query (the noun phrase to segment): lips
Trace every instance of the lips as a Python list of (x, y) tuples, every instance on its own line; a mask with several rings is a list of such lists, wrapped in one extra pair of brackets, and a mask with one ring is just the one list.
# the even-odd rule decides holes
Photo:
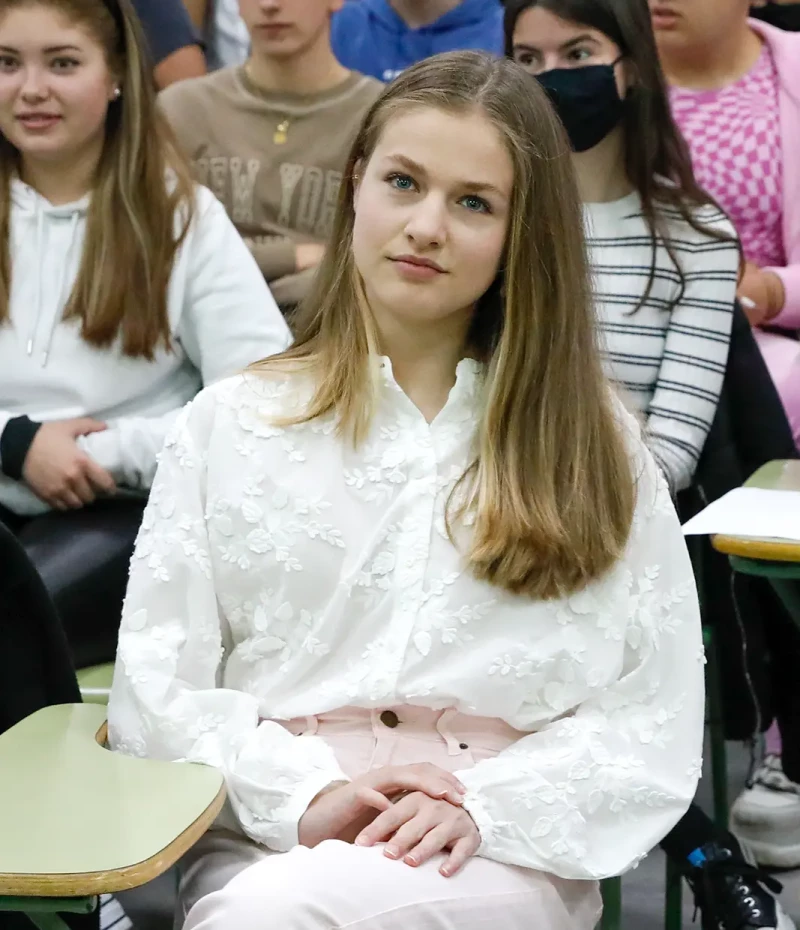
[(655, 29), (667, 28), (675, 24), (678, 20), (679, 16), (674, 9), (664, 5), (657, 5), (651, 8), (651, 18)]
[(25, 113), (16, 117), (17, 121), (21, 123), (28, 128), (45, 128), (53, 125), (62, 118), (57, 114), (41, 113)]
[(427, 268), (440, 273), (445, 273), (444, 269), (437, 263), (433, 260), (411, 255), (400, 255), (391, 259), (392, 261), (421, 268)]
[(267, 23), (265, 24), (261, 24), (255, 27), (256, 31), (271, 37), (279, 36), (291, 27), (289, 24), (275, 23)]

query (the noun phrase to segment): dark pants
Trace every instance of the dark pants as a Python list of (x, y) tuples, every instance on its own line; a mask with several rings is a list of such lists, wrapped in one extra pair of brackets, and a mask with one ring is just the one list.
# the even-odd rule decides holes
[[(18, 540), (4, 524), (0, 521), (0, 733), (41, 708), (52, 704), (80, 702), (80, 696), (64, 631), (54, 606), (40, 577)], [(33, 926), (25, 915), (0, 912), (0, 930), (33, 930)], [(96, 913), (87, 916), (63, 915), (72, 930), (98, 930), (99, 918)], [(13, 798), (0, 798), (0, 803), (13, 803)]]
[(63, 626), (75, 666), (79, 668), (113, 660), (122, 605), (128, 578), (128, 568), (144, 507), (144, 501), (127, 499), (100, 502), (76, 511), (52, 512), (32, 518), (22, 517), (0, 507), (0, 518), (18, 539), (43, 581)]

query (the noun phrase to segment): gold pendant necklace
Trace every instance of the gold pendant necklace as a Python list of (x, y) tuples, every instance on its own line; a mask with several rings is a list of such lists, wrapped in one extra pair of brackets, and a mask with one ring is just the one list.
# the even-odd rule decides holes
[(280, 122), (276, 128), (273, 137), (274, 144), (279, 145), (283, 145), (287, 142), (289, 126), (291, 121), (287, 118)]

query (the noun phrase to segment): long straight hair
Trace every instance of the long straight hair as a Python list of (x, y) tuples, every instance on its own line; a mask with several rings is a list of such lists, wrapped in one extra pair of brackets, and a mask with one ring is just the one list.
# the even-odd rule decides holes
[[(76, 281), (62, 318), (77, 320), (83, 340), (94, 346), (107, 347), (119, 338), (124, 355), (152, 359), (158, 345), (170, 349), (170, 327), (167, 310), (167, 292), (175, 256), (191, 222), (194, 196), (191, 175), (156, 104), (153, 76), (136, 14), (128, 0), (3, 0), (1, 16), (18, 7), (43, 6), (54, 10), (73, 26), (81, 27), (104, 49), (107, 65), (121, 87), (122, 97), (110, 103), (106, 120), (104, 146), (92, 188), (84, 248)], [(20, 169), (21, 153), (0, 133), (0, 325), (9, 321), (13, 265), (10, 237), (11, 205), (10, 184)]]
[(370, 356), (378, 350), (376, 331), (352, 253), (354, 218), (354, 172), (369, 161), (388, 122), (411, 109), (430, 108), (451, 114), (481, 113), (499, 131), (515, 168), (505, 253), (495, 281), (476, 303), (467, 351), (485, 363), (486, 375), (474, 458), (447, 503), (448, 527), (468, 516), (473, 525), (466, 561), (474, 576), (510, 591), (538, 598), (551, 598), (574, 592), (605, 573), (619, 559), (630, 533), (635, 499), (635, 483), (629, 456), (599, 359), (578, 193), (566, 136), (544, 93), (513, 62), (474, 52), (437, 55), (401, 73), (369, 110), (352, 148), (342, 183), (331, 242), (312, 288), (295, 319), (296, 344), (281, 355), (255, 365), (253, 370), (310, 369), (317, 388), (304, 412), (283, 422), (304, 422), (333, 412), (341, 438), (357, 445), (366, 437), (377, 402), (377, 380)]
[(513, 35), (518, 18), (528, 8), (539, 7), (561, 18), (599, 31), (614, 42), (633, 68), (635, 83), (628, 92), (624, 113), (625, 173), (640, 196), (643, 217), (652, 235), (651, 266), (647, 286), (639, 305), (643, 305), (650, 296), (655, 276), (658, 244), (663, 244), (679, 277), (680, 288), (672, 306), (680, 302), (686, 288), (686, 277), (672, 242), (671, 221), (678, 217), (696, 231), (722, 242), (737, 241), (722, 230), (709, 227), (696, 217), (697, 208), (711, 206), (723, 214), (722, 208), (695, 180), (689, 149), (672, 117), (666, 81), (660, 64), (647, 0), (506, 0), (504, 27), (506, 55), (513, 58)]

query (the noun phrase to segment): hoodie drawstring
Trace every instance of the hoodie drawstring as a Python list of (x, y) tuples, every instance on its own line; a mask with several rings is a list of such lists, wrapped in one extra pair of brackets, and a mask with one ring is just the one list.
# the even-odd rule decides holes
[[(44, 351), (41, 360), (41, 367), (46, 367), (56, 330), (63, 318), (65, 307), (65, 287), (74, 256), (77, 238), (77, 231), (81, 216), (77, 211), (72, 213), (69, 219), (69, 245), (63, 257), (55, 295), (55, 309), (51, 320)], [(36, 210), (36, 252), (39, 262), (36, 284), (36, 312), (26, 347), (28, 356), (33, 354), (36, 336), (41, 319), (43, 298), (42, 290), (42, 281), (44, 273), (44, 224), (45, 212), (41, 205), (37, 203)]]
[(70, 217), (69, 244), (63, 260), (60, 276), (56, 293), (56, 310), (51, 320), (49, 332), (42, 359), (42, 368), (46, 367), (56, 330), (64, 315), (66, 297), (64, 293), (66, 281), (71, 267), (77, 239), (77, 229), (81, 216), (76, 212)]
[(29, 337), (27, 343), (27, 355), (31, 356), (33, 352), (35, 337), (41, 313), (42, 295), (43, 257), (43, 238), (44, 216), (40, 205), (37, 203), (36, 212), (36, 254), (39, 261), (39, 266), (37, 270), (36, 287), (36, 311)]

